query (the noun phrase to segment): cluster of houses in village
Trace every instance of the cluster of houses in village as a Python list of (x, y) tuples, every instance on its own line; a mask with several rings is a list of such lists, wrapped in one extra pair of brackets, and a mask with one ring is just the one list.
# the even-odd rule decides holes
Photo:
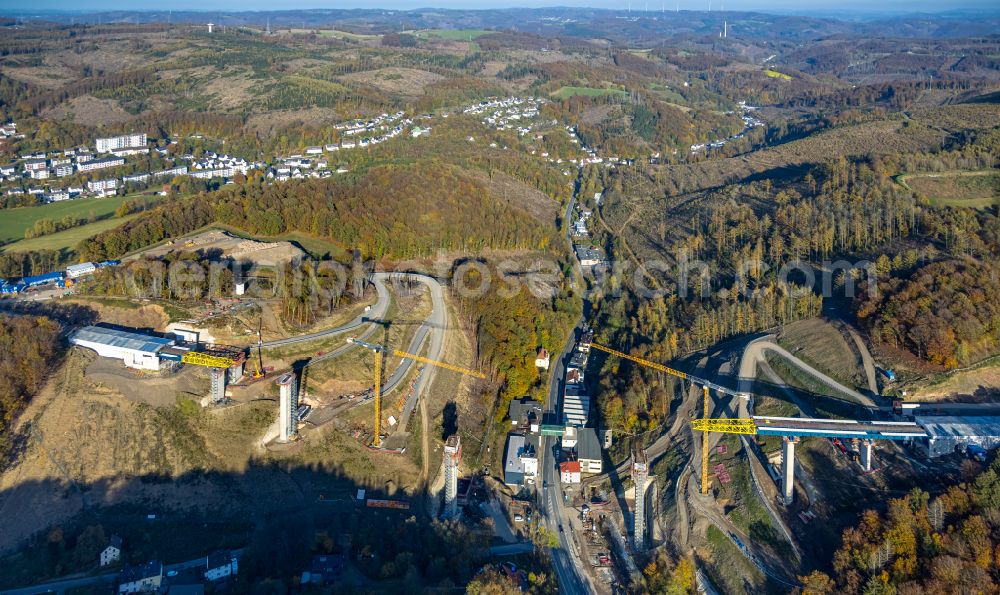
[(264, 163), (259, 161), (255, 162), (250, 162), (242, 158), (208, 151), (197, 159), (192, 155), (182, 155), (180, 159), (192, 161), (191, 167), (187, 174), (196, 179), (206, 179), (221, 178), (230, 179), (238, 173), (246, 175), (253, 169), (263, 169), (268, 166)]
[(483, 125), (499, 130), (516, 130), (522, 136), (531, 132), (531, 126), (522, 125), (523, 122), (536, 118), (539, 114), (541, 106), (545, 103), (542, 99), (530, 97), (524, 98), (515, 96), (504, 98), (492, 98), (464, 108), (461, 113), (475, 115), (485, 114)]
[[(401, 112), (379, 116), (370, 120), (360, 120), (338, 125), (345, 139), (338, 143), (306, 148), (303, 154), (280, 158), (273, 164), (208, 151), (200, 156), (189, 154), (177, 156), (174, 167), (159, 171), (134, 173), (117, 178), (113, 177), (90, 180), (78, 186), (65, 187), (24, 185), (24, 180), (45, 180), (70, 176), (124, 165), (126, 155), (148, 154), (147, 137), (142, 133), (95, 139), (96, 154), (87, 148), (72, 148), (53, 155), (42, 153), (24, 155), (18, 163), (0, 166), (0, 182), (10, 182), (18, 185), (5, 189), (8, 195), (25, 194), (39, 195), (47, 203), (87, 196), (103, 197), (115, 194), (129, 184), (148, 185), (158, 180), (186, 175), (196, 179), (222, 179), (228, 182), (238, 173), (246, 175), (252, 170), (267, 170), (266, 178), (275, 181), (312, 177), (319, 178), (346, 172), (347, 168), (330, 169), (326, 155), (339, 151), (372, 146), (400, 135), (412, 121)], [(431, 129), (416, 127), (410, 134), (414, 137), (425, 136)], [(153, 149), (162, 156), (170, 158), (170, 150), (166, 146)], [(11, 124), (3, 128), (12, 131), (17, 129)]]
[[(285, 181), (291, 179), (316, 178), (330, 177), (334, 172), (329, 169), (329, 161), (325, 158), (314, 158), (301, 155), (293, 155), (283, 159), (269, 169), (266, 175), (267, 179), (278, 181)], [(339, 166), (335, 171), (343, 174), (349, 170)], [(306, 152), (310, 155), (314, 155), (313, 148), (308, 148)], [(314, 149), (320, 149), (318, 154), (322, 155), (323, 151), (320, 147)]]
[(587, 224), (593, 214), (591, 210), (584, 208), (580, 208), (578, 218), (573, 223), (572, 232), (574, 237), (586, 239), (590, 237), (590, 235)]
[(64, 178), (78, 174), (96, 172), (125, 165), (125, 156), (148, 153), (146, 133), (137, 133), (112, 137), (96, 138), (93, 151), (88, 147), (69, 148), (51, 155), (43, 152), (22, 155), (19, 162), (0, 166), (0, 180), (17, 185), (6, 189), (7, 195), (27, 194), (40, 195), (45, 200), (50, 202), (73, 199), (88, 193), (98, 197), (116, 193), (119, 181), (115, 178), (89, 180), (85, 185), (57, 187), (49, 185), (42, 187), (29, 184), (22, 188), (22, 181), (26, 179), (36, 181)]
[[(122, 177), (122, 183), (127, 184), (131, 183), (139, 185), (144, 185), (159, 179), (167, 179), (183, 175), (187, 175), (189, 171), (187, 166), (178, 166), (154, 172), (126, 175)], [(112, 179), (111, 182), (117, 181)], [(116, 187), (112, 186), (112, 189)]]
[[(592, 401), (585, 384), (585, 372), (593, 336), (588, 328), (576, 345), (566, 370), (561, 415), (544, 414), (542, 403), (529, 397), (513, 400), (508, 411), (511, 427), (505, 446), (503, 477), (506, 485), (515, 491), (535, 483), (539, 473), (539, 453), (544, 435), (560, 435), (559, 467), (562, 483), (580, 483), (583, 474), (598, 474), (602, 472), (603, 450), (611, 446), (611, 432), (598, 430), (591, 425), (590, 412)], [(547, 370), (551, 356), (544, 350), (539, 350), (535, 366)]]
[[(573, 125), (569, 125), (565, 127), (571, 143), (580, 145), (581, 149), (587, 156), (578, 159), (574, 158), (567, 159), (567, 162), (581, 166), (590, 164), (601, 165), (611, 168), (613, 168), (619, 165), (626, 166), (634, 165), (634, 159), (625, 158), (614, 156), (600, 157), (594, 149), (587, 147), (579, 137), (577, 127)], [(555, 160), (549, 159), (556, 163), (561, 163), (561, 160)]]
[[(308, 178), (324, 178), (336, 173), (345, 173), (349, 170), (343, 166), (331, 170), (328, 156), (344, 151), (374, 146), (403, 134), (406, 127), (413, 124), (413, 120), (405, 116), (403, 110), (392, 114), (385, 113), (367, 120), (356, 120), (335, 125), (342, 138), (339, 142), (318, 146), (306, 147), (303, 153), (278, 158), (269, 170), (266, 177), (271, 180), (280, 181)], [(411, 133), (412, 138), (426, 135), (431, 128), (415, 127)]]
[[(590, 245), (589, 242), (591, 235), (587, 225), (593, 213), (590, 209), (578, 207), (578, 218), (572, 222), (571, 233), (575, 242), (573, 248), (581, 267), (588, 268), (603, 264), (606, 260), (603, 251)], [(599, 205), (601, 198), (601, 193), (595, 193), (595, 202)]]
[[(8, 182), (7, 195), (26, 194), (39, 195), (46, 203), (88, 196), (102, 197), (115, 194), (129, 185), (149, 185), (157, 180), (187, 175), (197, 179), (222, 179), (228, 182), (238, 173), (247, 174), (252, 170), (267, 170), (266, 179), (274, 181), (309, 178), (323, 178), (348, 171), (345, 166), (332, 167), (330, 157), (340, 151), (371, 147), (405, 133), (408, 126), (413, 138), (428, 135), (430, 127), (413, 126), (414, 121), (401, 110), (391, 114), (383, 113), (373, 118), (352, 120), (334, 126), (341, 138), (339, 142), (305, 148), (302, 154), (280, 157), (270, 164), (212, 152), (196, 157), (190, 154), (178, 156), (173, 166), (160, 171), (135, 173), (123, 176), (92, 179), (74, 186), (34, 185), (30, 182), (69, 177), (78, 174), (95, 172), (124, 165), (127, 156), (149, 153), (147, 134), (141, 132), (95, 139), (93, 152), (89, 147), (71, 148), (51, 155), (40, 153), (23, 155), (17, 163), (0, 165), (0, 183)], [(545, 99), (513, 96), (502, 98), (490, 98), (461, 109), (463, 114), (483, 115), (483, 125), (499, 130), (516, 130), (521, 137), (533, 131)], [(632, 165), (635, 160), (611, 156), (601, 156), (583, 143), (575, 126), (568, 125), (564, 128), (572, 144), (580, 146), (581, 156), (564, 159), (536, 149), (529, 151), (555, 164), (582, 166), (596, 164), (612, 168), (621, 165)], [(740, 101), (741, 117), (745, 124), (744, 130), (728, 139), (691, 145), (692, 153), (720, 147), (733, 140), (741, 138), (752, 128), (765, 125), (754, 113), (757, 109)], [(0, 126), (0, 140), (23, 137), (14, 122)], [(585, 235), (585, 221), (576, 221), (576, 235)], [(152, 149), (164, 157), (171, 157), (167, 146)], [(594, 254), (585, 253), (586, 261), (594, 260)], [(534, 140), (543, 141), (543, 136), (535, 132)], [(656, 154), (649, 160), (656, 163), (660, 155)], [(568, 168), (563, 175), (571, 176)]]
[[(370, 119), (359, 119), (346, 122), (335, 125), (334, 128), (341, 132), (341, 136), (370, 136), (379, 131), (384, 131), (392, 129), (400, 128), (404, 125), (412, 124), (412, 120), (408, 118), (404, 118), (405, 114), (402, 110), (392, 114), (384, 113)], [(392, 125), (399, 122), (396, 126)]]
[[(565, 159), (551, 156), (547, 151), (539, 152), (536, 148), (530, 151), (530, 155), (537, 155), (555, 164), (567, 163), (581, 167), (592, 164), (605, 166), (612, 169), (619, 165), (625, 166), (634, 164), (634, 159), (622, 158), (615, 156), (602, 157), (593, 149), (586, 146), (579, 137), (575, 126), (569, 125), (565, 129), (571, 143), (579, 145), (584, 155), (578, 158), (574, 157)], [(544, 138), (542, 134), (537, 134), (533, 139), (541, 142)], [(569, 175), (568, 169), (563, 175)]]
[[(219, 587), (231, 581), (238, 573), (238, 559), (237, 552), (218, 550), (207, 555), (204, 559), (168, 566), (157, 560), (123, 567), (118, 575), (116, 592), (120, 594), (139, 593), (166, 593), (190, 595), (203, 595), (206, 583)], [(99, 563), (101, 568), (119, 566), (123, 559), (123, 540), (119, 535), (112, 535), (106, 547), (99, 553)]]
[(723, 147), (729, 142), (743, 138), (750, 129), (758, 127), (762, 127), (766, 124), (761, 120), (752, 114), (758, 109), (752, 106), (748, 106), (745, 101), (740, 101), (738, 105), (741, 111), (741, 118), (744, 123), (744, 127), (742, 131), (728, 138), (711, 142), (695, 144), (690, 147), (692, 153), (696, 153), (708, 149), (715, 149)]
[(0, 139), (6, 140), (11, 138), (18, 139), (26, 138), (24, 134), (18, 132), (16, 122), (11, 122), (0, 126)]
[[(144, 132), (95, 139), (93, 152), (87, 147), (69, 148), (53, 154), (39, 153), (22, 155), (18, 163), (0, 166), (0, 181), (18, 184), (5, 190), (8, 195), (25, 194), (40, 195), (47, 203), (77, 198), (85, 195), (99, 197), (113, 195), (130, 184), (146, 186), (158, 180), (187, 175), (197, 179), (232, 178), (237, 172), (246, 174), (253, 169), (262, 169), (267, 166), (262, 162), (250, 162), (241, 158), (208, 151), (198, 158), (191, 153), (173, 159), (167, 146), (152, 149), (162, 156), (174, 161), (174, 166), (156, 171), (139, 172), (118, 177), (91, 179), (77, 186), (47, 186), (21, 185), (24, 180), (43, 180), (64, 178), (77, 174), (94, 172), (125, 165), (127, 156), (149, 154), (148, 139)], [(186, 160), (189, 165), (178, 164)]]

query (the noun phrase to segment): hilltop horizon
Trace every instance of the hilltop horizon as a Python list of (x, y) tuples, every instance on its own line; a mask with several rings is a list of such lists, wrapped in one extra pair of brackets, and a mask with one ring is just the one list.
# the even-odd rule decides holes
[[(384, 5), (374, 6), (363, 3), (344, 3), (334, 8), (309, 1), (290, 2), (286, 7), (277, 9), (267, 2), (236, 2), (222, 0), (207, 7), (201, 2), (178, 2), (169, 11), (205, 13), (222, 12), (236, 14), (261, 13), (378, 11), (420, 12), (434, 10), (466, 11), (527, 10), (571, 10), (576, 9), (627, 12), (640, 16), (645, 13), (677, 12), (704, 13), (753, 13), (830, 18), (845, 20), (891, 17), (909, 17), (981, 14), (1000, 14), (1000, 6), (988, 1), (969, 0), (959, 3), (907, 2), (869, 3), (855, 1), (814, 3), (804, 7), (798, 2), (779, 0), (760, 2), (733, 0), (729, 2), (711, 1), (675, 0), (671, 2), (585, 0), (581, 2), (558, 0), (525, 5), (518, 0), (477, 2), (474, 6), (448, 0), (429, 3), (418, 0), (389, 0)], [(124, 8), (114, 2), (97, 1), (77, 3), (70, 3), (63, 0), (43, 0), (28, 7), (17, 5), (5, 6), (0, 1), (0, 14), (20, 15), (116, 13), (165, 13), (161, 4), (140, 2)]]

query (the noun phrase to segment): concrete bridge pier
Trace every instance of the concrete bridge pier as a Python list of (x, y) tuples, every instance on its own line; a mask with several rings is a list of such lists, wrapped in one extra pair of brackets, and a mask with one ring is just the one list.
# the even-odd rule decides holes
[(297, 436), (298, 383), (295, 371), (282, 374), (276, 381), (279, 387), (279, 441), (284, 442), (289, 442)]
[(794, 460), (795, 446), (799, 439), (797, 436), (785, 436), (783, 439), (782, 464), (782, 490), (785, 506), (789, 505), (793, 502), (794, 488)]
[(861, 461), (866, 472), (870, 472), (872, 469), (873, 447), (873, 441), (869, 439), (861, 440)]

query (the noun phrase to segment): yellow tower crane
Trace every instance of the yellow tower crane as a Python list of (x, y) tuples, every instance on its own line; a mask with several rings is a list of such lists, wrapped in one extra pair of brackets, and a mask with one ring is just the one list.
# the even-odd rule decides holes
[[(701, 386), (703, 390), (703, 419), (698, 421), (706, 421), (709, 416), (709, 408), (710, 388), (718, 393), (746, 399), (748, 395), (734, 391), (725, 387), (649, 360), (637, 357), (593, 342), (591, 347), (615, 356), (693, 383)], [(708, 494), (708, 463), (709, 457), (708, 453), (709, 431), (705, 428), (702, 432), (701, 467), (701, 489), (703, 494)], [(698, 430), (703, 428), (693, 428)]]
[[(374, 405), (374, 436), (372, 446), (378, 448), (381, 444), (381, 424), (382, 362), (383, 354), (386, 350), (383, 346), (370, 343), (354, 338), (349, 338), (347, 342), (361, 346), (370, 350), (375, 354), (374, 365), (374, 383), (373, 387)], [(483, 379), (487, 377), (483, 374), (474, 370), (468, 369), (399, 350), (391, 350), (392, 355), (456, 372), (461, 374)]]
[(755, 420), (751, 418), (720, 418), (710, 419), (704, 418), (691, 421), (692, 429), (706, 433), (712, 432), (730, 434), (757, 435), (757, 426)]

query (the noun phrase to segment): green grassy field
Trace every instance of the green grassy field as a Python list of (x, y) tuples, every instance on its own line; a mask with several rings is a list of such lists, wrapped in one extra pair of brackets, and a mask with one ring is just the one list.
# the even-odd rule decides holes
[(664, 85), (659, 83), (654, 82), (649, 84), (649, 88), (667, 101), (673, 104), (680, 109), (687, 111), (691, 109), (687, 104), (687, 100), (683, 96)]
[(764, 73), (767, 76), (773, 78), (777, 78), (788, 81), (792, 80), (792, 76), (773, 70), (765, 70)]
[(430, 30), (425, 30), (416, 32), (416, 36), (421, 38), (434, 37), (450, 40), (459, 41), (468, 41), (494, 32), (493, 31), (478, 29), (434, 29)]
[(575, 96), (600, 97), (600, 96), (613, 95), (627, 96), (629, 94), (626, 91), (618, 89), (565, 86), (550, 94), (557, 99), (566, 99)]
[(813, 367), (825, 373), (834, 379), (848, 386), (864, 386), (866, 382), (862, 365), (847, 338), (831, 323), (823, 319), (812, 318), (785, 325), (778, 336), (778, 343), (783, 347)]
[(981, 170), (979, 171), (961, 171), (937, 173), (905, 174), (896, 177), (896, 181), (903, 186), (926, 197), (932, 205), (944, 207), (964, 207), (982, 209), (1000, 204), (1000, 173), (996, 170)]
[[(33, 207), (27, 207), (4, 210), (3, 215), (0, 219), (0, 242), (15, 242), (24, 238), (25, 231), (34, 225), (36, 221), (45, 218), (57, 221), (67, 216), (82, 218), (88, 218), (92, 217), (101, 220), (113, 217), (115, 211), (126, 199), (142, 198), (133, 195), (107, 198), (86, 198), (66, 201)], [(46, 237), (51, 238), (58, 234), (54, 234)], [(45, 237), (36, 239), (44, 241)]]
[(0, 252), (8, 253), (41, 250), (50, 250), (73, 249), (83, 240), (115, 227), (131, 219), (137, 215), (130, 215), (123, 218), (111, 218), (98, 221), (52, 234), (35, 238), (21, 240), (0, 248)]

